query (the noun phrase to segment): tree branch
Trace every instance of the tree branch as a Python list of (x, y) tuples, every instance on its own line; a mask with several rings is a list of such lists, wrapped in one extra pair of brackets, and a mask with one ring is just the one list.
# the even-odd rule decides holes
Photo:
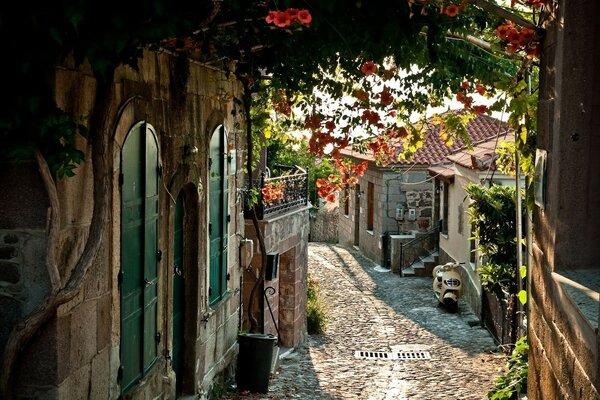
[(51, 286), (51, 295), (55, 294), (60, 288), (62, 284), (61, 279), (56, 260), (56, 252), (60, 227), (60, 206), (57, 192), (57, 188), (47, 163), (40, 151), (36, 149), (35, 156), (41, 177), (47, 193), (50, 204), (50, 212), (47, 236), (46, 266), (50, 280)]
[(491, 12), (502, 17), (519, 25), (533, 30), (537, 30), (539, 28), (531, 22), (526, 20), (520, 16), (514, 13), (509, 11), (504, 8), (485, 0), (468, 0), (470, 4), (472, 4), (487, 11)]
[(89, 268), (92, 264), (100, 247), (107, 223), (109, 212), (110, 185), (111, 181), (109, 172), (111, 159), (107, 151), (111, 126), (110, 121), (114, 96), (112, 75), (104, 81), (97, 81), (95, 101), (90, 122), (94, 189), (93, 194), (93, 214), (88, 236), (85, 247), (74, 268), (73, 272), (64, 286), (56, 293), (48, 297), (44, 304), (24, 321), (14, 327), (5, 346), (0, 375), (0, 398), (7, 400), (12, 400), (14, 396), (13, 389), (14, 381), (13, 377), (22, 351), (27, 347), (34, 336), (55, 314), (58, 307), (76, 297), (80, 290), (83, 281)]

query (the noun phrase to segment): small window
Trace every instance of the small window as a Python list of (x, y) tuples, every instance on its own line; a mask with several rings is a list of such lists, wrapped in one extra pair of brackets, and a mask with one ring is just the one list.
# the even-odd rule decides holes
[(344, 190), (343, 194), (344, 208), (344, 215), (347, 216), (349, 215), (349, 189), (346, 187)]
[(443, 185), (443, 205), (442, 228), (442, 233), (444, 234), (448, 234), (448, 228), (449, 206), (449, 185), (445, 182)]

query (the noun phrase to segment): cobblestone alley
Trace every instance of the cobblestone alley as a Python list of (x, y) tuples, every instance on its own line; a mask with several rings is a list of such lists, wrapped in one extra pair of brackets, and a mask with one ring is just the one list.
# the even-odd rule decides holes
[[(363, 400), (420, 399), (483, 399), (506, 360), (497, 349), (488, 331), (473, 323), (478, 319), (462, 304), (458, 314), (450, 314), (437, 306), (431, 290), (431, 278), (402, 278), (398, 275), (374, 269), (375, 265), (355, 250), (334, 245), (311, 243), (309, 249), (309, 272), (319, 282), (321, 298), (325, 306), (329, 320), (324, 336), (310, 336), (305, 347), (298, 349), (282, 360), (279, 368), (270, 383), (268, 394), (243, 396), (231, 393), (225, 398), (276, 399), (359, 399)], [(357, 359), (354, 351), (371, 351), (394, 352), (404, 350), (429, 351), (431, 360), (379, 360)]]

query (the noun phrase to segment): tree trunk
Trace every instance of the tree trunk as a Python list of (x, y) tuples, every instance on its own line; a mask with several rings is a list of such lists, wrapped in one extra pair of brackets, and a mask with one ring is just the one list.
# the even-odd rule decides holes
[[(257, 292), (261, 285), (264, 281), (267, 261), (265, 241), (261, 231), (256, 212), (256, 205), (252, 205), (252, 219), (260, 249), (261, 265), (259, 275), (252, 288), (249, 298), (247, 311), (250, 324), (250, 332), (258, 332), (258, 319), (253, 309), (254, 303), (258, 297)], [(254, 149), (252, 137), (252, 123), (250, 111), (252, 99), (250, 90), (247, 79), (241, 79), (244, 86), (243, 100), (246, 129), (247, 149), (247, 157), (248, 187), (250, 192), (253, 188), (253, 153)]]
[[(38, 331), (43, 328), (48, 321), (55, 316), (58, 307), (76, 297), (80, 290), (87, 272), (95, 258), (102, 241), (109, 217), (109, 205), (111, 177), (110, 173), (111, 158), (108, 152), (108, 145), (113, 127), (111, 123), (114, 112), (114, 88), (111, 74), (109, 78), (97, 82), (94, 107), (90, 119), (89, 131), (92, 148), (92, 159), (94, 188), (93, 193), (93, 214), (87, 240), (83, 251), (65, 284), (52, 291), (42, 306), (26, 318), (22, 323), (15, 325), (6, 344), (0, 375), (0, 397), (6, 400), (10, 400), (14, 398), (13, 386), (15, 382), (15, 374), (21, 354)], [(52, 234), (55, 224), (51, 224), (48, 240), (56, 240), (57, 234)], [(57, 279), (51, 268), (50, 276), (53, 286)], [(47, 263), (52, 263), (54, 256), (53, 252), (47, 256)], [(54, 247), (57, 243), (48, 243), (48, 250)], [(58, 209), (53, 209), (52, 214), (58, 215)], [(47, 187), (50, 191), (57, 190), (53, 182), (54, 188)], [(49, 181), (44, 177), (45, 183)]]

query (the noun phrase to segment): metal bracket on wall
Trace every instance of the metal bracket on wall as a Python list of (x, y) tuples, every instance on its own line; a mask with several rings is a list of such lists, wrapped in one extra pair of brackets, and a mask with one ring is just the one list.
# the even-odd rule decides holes
[(273, 313), (268, 297), (268, 295), (274, 295), (276, 292), (275, 288), (271, 286), (269, 286), (264, 289), (263, 294), (264, 297), (266, 302), (273, 322), (277, 333), (277, 339), (275, 344), (277, 345), (279, 340), (280, 335), (278, 325)]

